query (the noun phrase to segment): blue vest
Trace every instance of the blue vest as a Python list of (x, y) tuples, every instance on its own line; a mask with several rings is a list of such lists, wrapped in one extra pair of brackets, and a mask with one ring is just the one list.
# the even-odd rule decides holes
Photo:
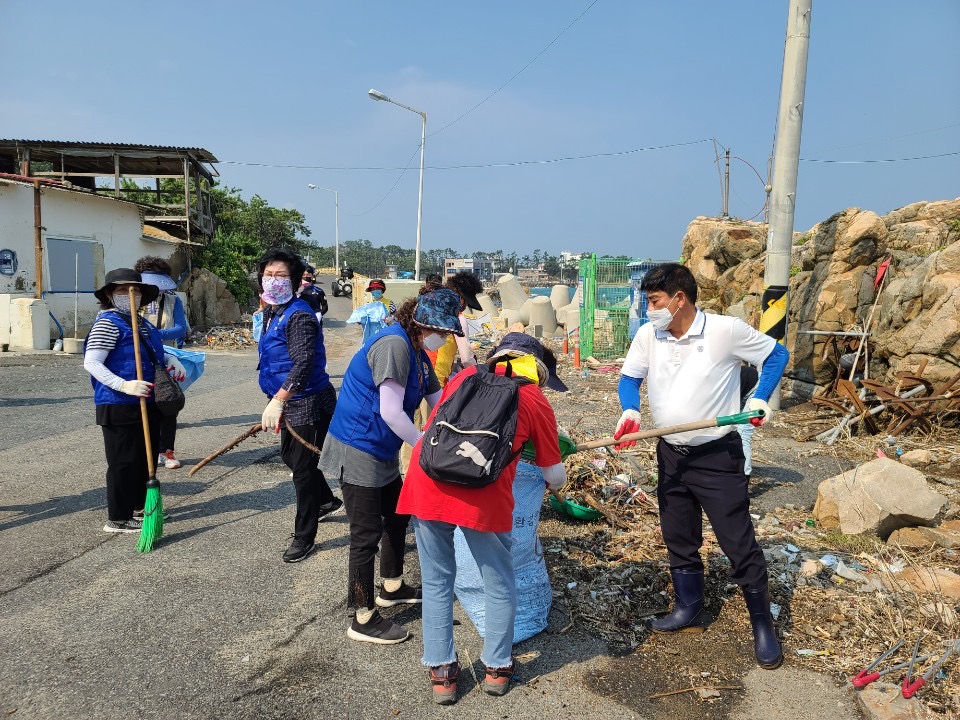
[(329, 430), (332, 435), (345, 444), (373, 456), (383, 462), (395, 459), (403, 442), (389, 427), (380, 415), (379, 388), (374, 384), (372, 371), (367, 360), (367, 354), (371, 346), (380, 339), (392, 335), (400, 336), (406, 341), (410, 355), (410, 369), (405, 384), (403, 408), (412, 421), (415, 410), (425, 395), (429, 380), (429, 359), (423, 351), (417, 353), (401, 325), (396, 323), (384, 329), (364, 343), (352, 359), (344, 376), (335, 411)]
[[(128, 316), (122, 316), (115, 310), (102, 312), (99, 317), (110, 321), (120, 331), (116, 346), (109, 353), (104, 364), (110, 371), (125, 380), (137, 380), (136, 362), (133, 341), (133, 332)], [(106, 405), (110, 404), (131, 405), (139, 404), (139, 398), (112, 389), (91, 376), (91, 380), (94, 391), (95, 405)], [(140, 319), (140, 338), (147, 336), (158, 362), (164, 363), (164, 346), (157, 328), (147, 320)], [(141, 363), (143, 380), (153, 383), (155, 376), (154, 362), (148, 351), (145, 339), (141, 344)], [(146, 400), (152, 404), (155, 399), (151, 396)], [(84, 344), (85, 352), (89, 335)]]
[(300, 299), (294, 299), (269, 319), (269, 324), (263, 331), (258, 344), (259, 358), (259, 384), (264, 393), (272, 397), (280, 390), (294, 364), (287, 347), (286, 330), (290, 317), (297, 312), (304, 312), (317, 327), (314, 364), (313, 369), (306, 386), (292, 399), (301, 399), (319, 392), (331, 384), (325, 368), (326, 363), (323, 333), (314, 313), (306, 302)]

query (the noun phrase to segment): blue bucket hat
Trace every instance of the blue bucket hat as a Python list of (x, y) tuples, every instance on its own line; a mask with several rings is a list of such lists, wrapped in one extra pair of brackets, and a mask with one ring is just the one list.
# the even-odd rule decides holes
[(463, 333), (459, 318), (461, 303), (459, 295), (450, 289), (442, 288), (422, 294), (418, 298), (414, 318), (414, 322), (421, 327), (430, 330), (446, 333), (451, 333), (462, 337)]
[(557, 374), (557, 364), (556, 357), (550, 349), (543, 345), (541, 341), (525, 333), (513, 332), (505, 335), (497, 347), (490, 352), (486, 361), (490, 366), (500, 360), (527, 355), (533, 355), (537, 361), (538, 368), (542, 377), (541, 384), (559, 392), (565, 392), (569, 389), (560, 379)]

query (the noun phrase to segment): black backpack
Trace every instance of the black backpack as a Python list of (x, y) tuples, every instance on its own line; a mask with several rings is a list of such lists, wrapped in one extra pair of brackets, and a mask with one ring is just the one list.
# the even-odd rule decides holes
[(479, 488), (495, 482), (501, 473), (520, 453), (511, 451), (517, 425), (519, 386), (531, 382), (521, 377), (500, 376), (481, 364), (437, 409), (432, 421), (425, 429), (420, 448), (419, 466), (432, 479), (461, 486)]

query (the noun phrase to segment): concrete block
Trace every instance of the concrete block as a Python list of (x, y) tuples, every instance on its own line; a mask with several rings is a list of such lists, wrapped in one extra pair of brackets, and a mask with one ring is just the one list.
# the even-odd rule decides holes
[(10, 304), (10, 346), (24, 348), (50, 350), (50, 316), (47, 304), (43, 299), (29, 298), (14, 298)]

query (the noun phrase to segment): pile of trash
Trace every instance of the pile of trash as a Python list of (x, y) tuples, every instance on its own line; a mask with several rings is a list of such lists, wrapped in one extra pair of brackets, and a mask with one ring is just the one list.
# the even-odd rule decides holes
[(241, 325), (239, 326), (223, 326), (213, 327), (205, 331), (191, 333), (189, 340), (191, 343), (211, 349), (228, 350), (244, 349), (256, 347), (256, 343), (253, 338), (252, 331), (249, 325)]

